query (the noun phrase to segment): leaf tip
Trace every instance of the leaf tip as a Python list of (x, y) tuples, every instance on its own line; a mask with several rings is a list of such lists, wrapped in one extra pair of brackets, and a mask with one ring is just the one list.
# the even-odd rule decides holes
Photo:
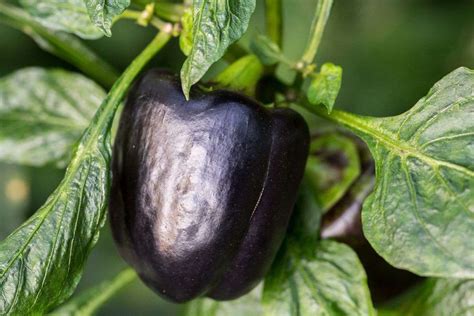
[(325, 105), (325, 106), (327, 110), (328, 115), (331, 114), (331, 113), (333, 109), (333, 105)]
[(103, 25), (99, 26), (100, 29), (105, 36), (110, 37), (112, 36), (112, 33), (110, 27), (107, 27)]
[(184, 83), (183, 81), (181, 85), (183, 93), (185, 97), (186, 101), (190, 101), (189, 100), (190, 87), (186, 84), (185, 85), (185, 81)]

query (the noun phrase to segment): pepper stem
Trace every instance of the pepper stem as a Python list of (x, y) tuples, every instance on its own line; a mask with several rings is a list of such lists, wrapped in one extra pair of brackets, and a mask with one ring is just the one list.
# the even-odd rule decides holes
[[(300, 62), (302, 65), (302, 67), (310, 67), (314, 60), (318, 50), (327, 21), (328, 20), (333, 2), (333, 0), (319, 0), (317, 4), (316, 9), (311, 28), (310, 35), (310, 40), (306, 49), (302, 57)], [(305, 71), (302, 72), (305, 73)]]
[(92, 142), (99, 137), (104, 130), (110, 131), (111, 125), (116, 111), (133, 81), (143, 68), (154, 55), (163, 48), (163, 46), (171, 39), (171, 34), (166, 32), (159, 32), (158, 34), (148, 45), (132, 62), (114, 84), (106, 98), (95, 115), (93, 121), (96, 121), (95, 127), (90, 134), (89, 142)]

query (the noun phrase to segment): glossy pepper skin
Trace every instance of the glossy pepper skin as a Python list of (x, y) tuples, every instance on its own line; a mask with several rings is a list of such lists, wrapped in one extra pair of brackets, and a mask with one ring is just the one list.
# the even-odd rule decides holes
[(240, 94), (228, 91), (203, 92), (195, 88), (191, 92), (191, 101), (185, 101), (178, 78), (168, 72), (154, 69), (147, 72), (132, 88), (121, 118), (113, 153), (113, 179), (110, 202), (110, 219), (113, 235), (121, 255), (136, 270), (143, 281), (162, 296), (176, 302), (184, 302), (200, 296), (207, 296), (220, 300), (237, 298), (251, 290), (266, 274), (284, 237), (306, 161), (309, 141), (309, 131), (304, 119), (294, 111), (287, 109), (267, 110), (254, 101)]

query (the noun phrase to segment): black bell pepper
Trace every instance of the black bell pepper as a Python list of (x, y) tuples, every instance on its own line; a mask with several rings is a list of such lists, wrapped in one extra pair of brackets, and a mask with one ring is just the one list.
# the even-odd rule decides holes
[(207, 296), (220, 300), (237, 298), (251, 290), (266, 274), (284, 237), (303, 173), (309, 146), (309, 131), (304, 119), (295, 111), (288, 109), (266, 109), (254, 101), (238, 93), (222, 90), (207, 93), (193, 87), (190, 100), (185, 101), (178, 77), (161, 70), (149, 70), (132, 88), (121, 118), (114, 147), (112, 172), (113, 178), (110, 202), (110, 220), (114, 238), (121, 254), (128, 263), (132, 265), (146, 284), (164, 297), (176, 302), (184, 302), (199, 296)]

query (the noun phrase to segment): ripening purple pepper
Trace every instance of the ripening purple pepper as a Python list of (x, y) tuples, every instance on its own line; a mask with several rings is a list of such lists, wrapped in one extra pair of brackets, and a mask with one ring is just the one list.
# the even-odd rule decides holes
[(237, 93), (223, 90), (208, 93), (192, 88), (190, 101), (185, 101), (178, 78), (168, 72), (154, 69), (149, 71), (139, 79), (130, 92), (120, 122), (113, 153), (113, 179), (110, 201), (110, 222), (114, 238), (120, 253), (148, 286), (164, 297), (176, 302), (184, 302), (200, 296), (208, 296), (218, 300), (234, 299), (248, 292), (260, 282), (268, 270), (285, 235), (303, 173), (309, 147), (309, 131), (304, 119), (295, 111), (288, 109), (266, 109), (250, 98)]

